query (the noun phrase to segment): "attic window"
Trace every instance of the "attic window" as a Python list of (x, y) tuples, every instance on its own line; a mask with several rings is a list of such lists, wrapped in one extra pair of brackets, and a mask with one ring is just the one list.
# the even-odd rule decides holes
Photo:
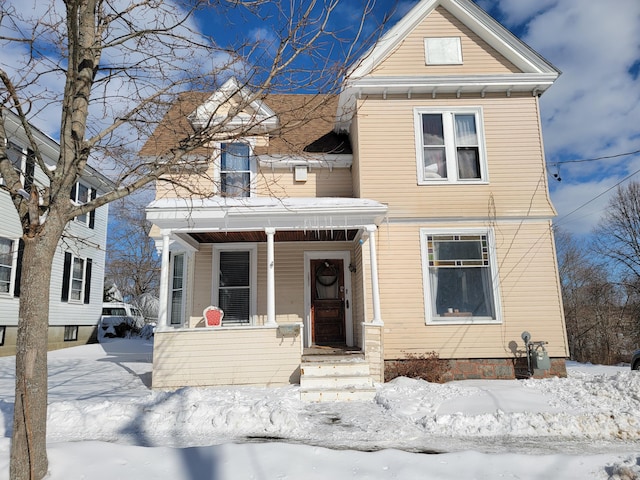
[(450, 65), (461, 64), (463, 63), (462, 58), (461, 41), (459, 37), (433, 37), (433, 38), (424, 38), (425, 48), (425, 57), (426, 65)]

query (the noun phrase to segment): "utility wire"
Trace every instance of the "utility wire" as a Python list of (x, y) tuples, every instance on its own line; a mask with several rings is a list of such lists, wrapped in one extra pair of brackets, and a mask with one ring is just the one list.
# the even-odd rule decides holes
[(617, 187), (632, 177), (639, 173), (640, 173), (640, 169), (638, 169), (609, 188), (599, 194), (593, 198), (584, 203), (569, 213), (559, 218), (555, 225), (561, 224), (565, 219), (576, 212), (604, 195), (613, 189)]
[(578, 163), (589, 162), (607, 159), (617, 158), (630, 155), (639, 154), (640, 150), (629, 152), (612, 155), (585, 159), (567, 160), (548, 163), (552, 166), (556, 166), (561, 164), (574, 163)]

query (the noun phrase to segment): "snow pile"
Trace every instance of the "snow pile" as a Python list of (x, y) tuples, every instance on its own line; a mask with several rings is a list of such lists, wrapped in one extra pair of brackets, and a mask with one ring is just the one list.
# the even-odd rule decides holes
[[(268, 469), (264, 478), (416, 478), (428, 469), (434, 476), (421, 478), (470, 478), (479, 467), (487, 478), (640, 478), (640, 374), (627, 368), (569, 365), (569, 378), (540, 380), (461, 381), (441, 385), (402, 377), (378, 386), (375, 402), (311, 404), (300, 402), (298, 385), (274, 388), (243, 387), (187, 388), (174, 391), (151, 391), (152, 341), (115, 339), (105, 343), (52, 352), (49, 359), (50, 386), (48, 428), (53, 470), (68, 473), (68, 468), (76, 468), (74, 478), (243, 478), (258, 477), (255, 462)], [(6, 434), (0, 440), (0, 480), (7, 462), (13, 410), (14, 358), (0, 358), (0, 427)], [(77, 465), (78, 457), (101, 465), (111, 476), (96, 476), (96, 471)], [(185, 458), (200, 462), (196, 472), (185, 471)], [(231, 457), (234, 468), (219, 463), (221, 457)], [(443, 453), (428, 457), (414, 452)], [(78, 455), (72, 463), (68, 448)], [(211, 465), (219, 465), (219, 471), (211, 473)], [(130, 450), (132, 445), (153, 448)], [(136, 458), (146, 458), (143, 469)], [(292, 454), (303, 463), (290, 462)], [(113, 463), (113, 456), (128, 459)], [(71, 478), (61, 474), (51, 479)]]

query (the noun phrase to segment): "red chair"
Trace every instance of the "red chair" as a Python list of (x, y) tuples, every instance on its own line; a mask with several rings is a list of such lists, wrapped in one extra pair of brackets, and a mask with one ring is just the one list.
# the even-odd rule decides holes
[(218, 327), (222, 325), (222, 320), (224, 316), (223, 310), (216, 306), (210, 306), (205, 308), (203, 312), (204, 321), (206, 327)]

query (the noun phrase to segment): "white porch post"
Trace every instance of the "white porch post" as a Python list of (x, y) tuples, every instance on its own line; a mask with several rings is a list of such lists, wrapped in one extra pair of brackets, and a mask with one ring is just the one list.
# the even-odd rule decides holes
[(274, 242), (275, 228), (265, 228), (265, 232), (267, 236), (267, 319), (266, 324), (271, 326), (276, 325), (275, 302), (275, 276), (274, 253)]
[(378, 278), (377, 258), (376, 247), (376, 240), (375, 233), (378, 228), (374, 225), (368, 225), (366, 228), (369, 235), (369, 247), (370, 257), (371, 279), (373, 310), (373, 318), (371, 323), (377, 325), (383, 325), (380, 310), (380, 296)]
[(170, 232), (163, 229), (162, 234), (161, 268), (161, 275), (159, 289), (159, 300), (158, 321), (157, 325), (160, 330), (165, 329), (168, 325), (167, 310), (168, 310), (169, 272), (169, 254)]

